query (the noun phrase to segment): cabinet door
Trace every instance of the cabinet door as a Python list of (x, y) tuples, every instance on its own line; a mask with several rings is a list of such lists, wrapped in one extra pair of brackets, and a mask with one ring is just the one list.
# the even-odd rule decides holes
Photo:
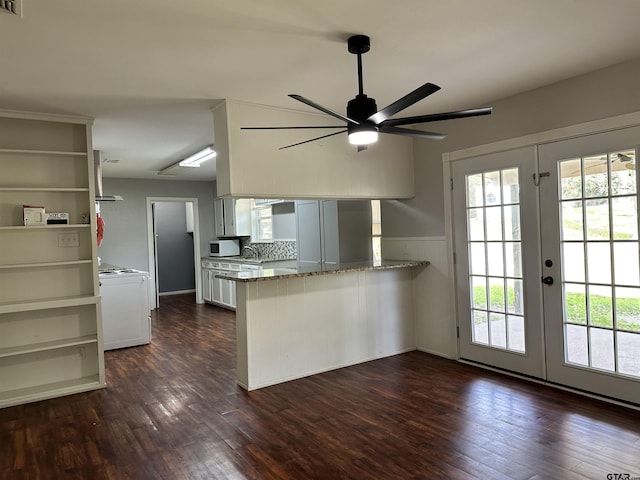
[(224, 236), (225, 232), (224, 215), (224, 203), (223, 199), (215, 199), (214, 202), (214, 213), (215, 229), (215, 233), (216, 237), (220, 237)]
[(223, 303), (223, 280), (214, 276), (218, 274), (224, 272), (216, 271), (210, 271), (210, 278), (212, 294), (212, 301)]
[(296, 202), (296, 221), (297, 239), (298, 261), (301, 265), (313, 265), (320, 264), (322, 260), (320, 217), (319, 202), (315, 200), (302, 200)]
[(235, 199), (223, 199), (224, 208), (224, 234), (228, 236), (232, 236), (237, 235), (236, 229), (235, 212)]
[(202, 293), (204, 301), (208, 302), (212, 301), (212, 286), (211, 281), (210, 270), (202, 269), (202, 287), (203, 291)]
[(322, 209), (321, 226), (321, 231), (322, 253), (323, 263), (330, 264), (338, 264), (340, 261), (340, 244), (338, 214), (338, 202), (334, 200), (325, 200), (321, 202)]
[(236, 303), (236, 299), (235, 282), (230, 280), (226, 280), (222, 279), (221, 281), (222, 293), (222, 303), (228, 306), (234, 307), (235, 309)]

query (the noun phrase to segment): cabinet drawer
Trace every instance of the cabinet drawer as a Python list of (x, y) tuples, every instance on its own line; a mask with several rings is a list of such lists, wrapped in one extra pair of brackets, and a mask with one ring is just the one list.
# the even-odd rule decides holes
[(241, 270), (246, 271), (253, 271), (260, 270), (263, 268), (262, 267), (258, 265), (248, 264), (242, 264), (241, 266)]

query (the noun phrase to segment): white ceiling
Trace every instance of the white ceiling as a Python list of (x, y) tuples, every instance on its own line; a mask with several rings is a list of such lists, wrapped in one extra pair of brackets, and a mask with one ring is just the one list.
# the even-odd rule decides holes
[[(636, 0), (255, 0), (109, 0), (22, 0), (23, 18), (0, 13), (0, 108), (51, 113), (76, 114), (94, 117), (94, 148), (101, 151), (103, 158), (120, 161), (103, 165), (105, 177), (158, 178), (157, 171), (214, 141), (211, 105), (224, 98), (297, 109), (307, 108), (287, 97), (290, 92), (300, 94), (336, 111), (345, 112), (346, 102), (357, 94), (356, 57), (347, 52), (346, 39), (352, 34), (369, 34), (373, 49), (363, 57), (365, 93), (376, 99), (380, 109), (427, 81), (440, 85), (443, 89), (400, 115), (405, 116), (485, 106), (499, 99), (640, 56), (640, 1)], [(213, 179), (215, 174), (213, 162), (176, 178), (183, 179)]]

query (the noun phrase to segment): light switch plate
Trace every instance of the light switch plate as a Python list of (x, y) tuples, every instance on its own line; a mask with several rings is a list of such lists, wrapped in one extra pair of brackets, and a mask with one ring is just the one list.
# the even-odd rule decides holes
[(79, 236), (77, 232), (68, 232), (64, 233), (58, 233), (58, 247), (79, 247)]

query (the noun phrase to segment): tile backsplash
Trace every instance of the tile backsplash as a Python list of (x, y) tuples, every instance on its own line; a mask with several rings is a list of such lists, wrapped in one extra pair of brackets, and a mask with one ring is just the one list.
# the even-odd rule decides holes
[(275, 241), (272, 243), (252, 243), (248, 237), (246, 240), (242, 239), (241, 242), (241, 250), (246, 246), (250, 245), (252, 247), (258, 250), (261, 257), (270, 258), (277, 260), (283, 260), (296, 259), (297, 255), (296, 245), (296, 241)]

